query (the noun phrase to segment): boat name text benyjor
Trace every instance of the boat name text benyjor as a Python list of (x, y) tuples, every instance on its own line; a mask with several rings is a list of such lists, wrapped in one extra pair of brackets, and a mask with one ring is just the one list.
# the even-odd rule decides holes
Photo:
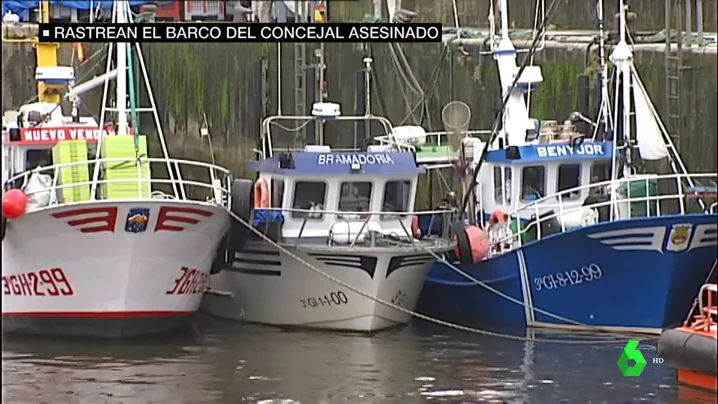
[(603, 145), (584, 144), (574, 147), (566, 145), (540, 146), (536, 148), (539, 157), (552, 157), (572, 155), (595, 155), (599, 156), (604, 155), (604, 150)]

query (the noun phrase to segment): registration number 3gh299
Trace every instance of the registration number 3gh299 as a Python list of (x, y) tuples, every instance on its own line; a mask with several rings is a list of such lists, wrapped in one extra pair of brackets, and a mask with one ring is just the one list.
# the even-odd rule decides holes
[(590, 264), (579, 269), (555, 273), (539, 277), (533, 278), (534, 288), (536, 291), (547, 290), (553, 290), (585, 283), (598, 281), (602, 278), (603, 274), (602, 268), (596, 264)]
[(208, 273), (195, 269), (186, 267), (182, 267), (180, 271), (180, 276), (174, 280), (174, 283), (173, 287), (165, 292), (168, 295), (176, 295), (199, 294), (204, 293), (209, 277)]
[(3, 295), (28, 296), (74, 296), (74, 290), (69, 280), (69, 278), (61, 268), (52, 268), (54, 269), (36, 271), (13, 275), (2, 276)]

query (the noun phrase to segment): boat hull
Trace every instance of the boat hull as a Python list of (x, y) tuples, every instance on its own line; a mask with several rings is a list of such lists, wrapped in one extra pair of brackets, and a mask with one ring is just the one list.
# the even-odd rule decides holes
[(193, 314), (197, 312), (218, 244), (229, 226), (229, 216), (224, 208), (212, 204), (161, 200), (102, 201), (54, 206), (30, 213), (19, 219), (10, 221), (2, 243), (3, 331), (52, 335), (122, 337), (154, 334), (185, 328), (192, 323)]
[[(697, 214), (634, 219), (600, 224), (550, 236), (507, 253), (476, 264), (458, 266), (465, 272), (522, 303), (517, 304), (465, 278), (443, 264), (437, 263), (431, 270), (422, 300), (431, 299), (431, 304), (421, 304), (436, 314), (457, 308), (481, 320), (519, 325), (572, 329), (599, 327), (612, 330), (658, 333), (663, 329), (681, 323), (717, 257), (716, 244), (716, 215)], [(544, 314), (539, 309), (554, 314), (560, 319)]]
[[(288, 326), (347, 331), (370, 332), (409, 322), (410, 315), (372, 300), (330, 280), (274, 247), (262, 242), (249, 242), (240, 252), (236, 252), (232, 263), (210, 279), (211, 291), (205, 295), (201, 310), (223, 318), (277, 326)], [(396, 249), (328, 247), (309, 251), (290, 248), (291, 252), (331, 276), (373, 297), (388, 301), (410, 310), (414, 309), (425, 279), (434, 258), (426, 252)]]

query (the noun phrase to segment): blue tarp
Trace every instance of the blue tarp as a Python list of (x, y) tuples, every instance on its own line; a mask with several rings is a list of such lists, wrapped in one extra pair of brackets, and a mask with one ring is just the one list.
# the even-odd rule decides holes
[[(20, 16), (21, 21), (29, 21), (32, 15), (32, 11), (39, 8), (40, 0), (2, 0), (2, 12), (4, 16), (9, 10)], [(108, 10), (112, 8), (114, 1), (110, 0), (79, 1), (75, 0), (50, 0), (51, 5), (60, 5), (65, 7), (83, 10), (95, 9), (99, 7)], [(131, 6), (138, 6), (152, 1), (130, 0), (129, 2)], [(166, 3), (169, 1), (154, 1), (159, 4)]]
[(257, 209), (254, 211), (253, 226), (256, 228), (260, 228), (264, 225), (277, 222), (282, 223), (284, 222), (284, 216), (281, 211), (261, 209)]

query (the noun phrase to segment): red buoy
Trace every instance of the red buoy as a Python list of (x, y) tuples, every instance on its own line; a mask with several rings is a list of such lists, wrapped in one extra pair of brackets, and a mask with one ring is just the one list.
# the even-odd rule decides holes
[(2, 210), (3, 216), (10, 219), (14, 219), (22, 217), (26, 213), (28, 202), (28, 197), (24, 192), (18, 189), (12, 189), (5, 193), (2, 200)]

